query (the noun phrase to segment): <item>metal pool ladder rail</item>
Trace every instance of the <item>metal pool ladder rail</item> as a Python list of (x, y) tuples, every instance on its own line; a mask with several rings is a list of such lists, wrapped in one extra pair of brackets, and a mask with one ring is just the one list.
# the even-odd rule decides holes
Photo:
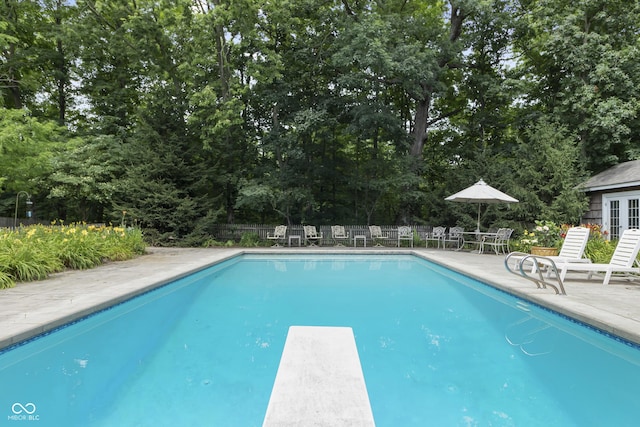
[[(522, 277), (535, 283), (538, 289), (545, 289), (549, 287), (553, 288), (556, 294), (566, 295), (562, 279), (555, 263), (552, 258), (534, 255), (521, 252), (511, 252), (506, 256), (504, 261), (506, 269), (511, 273)], [(556, 284), (551, 283), (544, 278), (542, 268), (540, 268), (541, 263), (538, 262), (542, 260), (544, 265), (551, 269), (551, 273), (555, 274)], [(510, 259), (513, 257), (518, 257), (516, 271), (510, 266)], [(525, 265), (534, 266), (529, 274), (525, 269)]]

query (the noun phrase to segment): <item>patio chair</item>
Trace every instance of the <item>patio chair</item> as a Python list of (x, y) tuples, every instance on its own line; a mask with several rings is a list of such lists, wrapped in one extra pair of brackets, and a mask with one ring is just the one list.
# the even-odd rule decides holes
[(316, 227), (310, 225), (306, 225), (302, 228), (304, 229), (304, 234), (305, 244), (312, 246), (316, 246), (316, 244), (320, 244), (321, 240), (322, 240), (323, 236), (322, 232), (318, 233)]
[(389, 238), (389, 236), (383, 234), (380, 226), (371, 225), (369, 227), (371, 239), (375, 242), (375, 246), (384, 246), (379, 242)]
[(273, 234), (267, 234), (267, 239), (270, 240), (274, 241), (276, 243), (272, 246), (274, 247), (278, 247), (280, 246), (279, 242), (281, 241), (284, 245), (285, 237), (286, 239), (287, 226), (283, 225), (277, 225), (274, 230)]
[(496, 255), (503, 254), (507, 254), (509, 251), (509, 241), (514, 229), (504, 228), (499, 228), (495, 235), (485, 236), (482, 240), (480, 244), (480, 253), (484, 253), (485, 246), (492, 247)]
[(331, 226), (332, 240), (334, 241), (334, 245), (337, 246), (345, 246), (341, 243), (349, 240), (349, 232), (345, 232), (345, 227), (340, 225), (333, 225), (335, 226)]
[[(584, 272), (588, 273), (588, 280), (593, 274), (600, 273), (604, 273), (603, 285), (607, 285), (613, 275), (627, 277), (634, 275), (640, 274), (640, 268), (636, 267), (636, 258), (640, 249), (640, 229), (628, 229), (623, 231), (622, 235), (617, 245), (611, 260), (608, 264), (600, 263), (569, 262), (561, 264), (557, 266), (560, 273), (560, 279), (564, 281), (567, 271)], [(538, 259), (544, 264), (544, 258)]]
[(446, 235), (446, 228), (444, 227), (438, 226), (433, 228), (432, 232), (425, 234), (426, 245), (427, 249), (429, 246), (429, 242), (432, 241), (437, 242), (437, 248), (440, 248), (440, 243), (443, 242)]
[(464, 236), (464, 228), (460, 227), (450, 227), (448, 235), (445, 235), (442, 241), (443, 243), (443, 248), (447, 249), (446, 248), (447, 243), (456, 243), (456, 250), (461, 250), (465, 243)]
[(408, 226), (400, 226), (399, 228), (398, 226), (397, 246), (400, 247), (401, 243), (401, 241), (409, 241), (412, 248), (413, 246), (413, 230)]

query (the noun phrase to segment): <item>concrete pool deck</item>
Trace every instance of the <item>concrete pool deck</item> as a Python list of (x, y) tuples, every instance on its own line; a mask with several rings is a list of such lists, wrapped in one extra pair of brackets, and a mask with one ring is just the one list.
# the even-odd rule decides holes
[(18, 284), (15, 288), (0, 290), (0, 349), (25, 340), (169, 282), (216, 263), (244, 253), (312, 253), (371, 254), (376, 253), (393, 254), (398, 253), (418, 255), (485, 282), (631, 341), (640, 344), (640, 281), (635, 282), (613, 278), (608, 286), (602, 285), (602, 279), (597, 276), (588, 281), (584, 273), (569, 273), (565, 282), (566, 296), (557, 295), (550, 289), (537, 289), (532, 282), (509, 273), (505, 269), (503, 256), (435, 249), (355, 248), (273, 248), (252, 249), (181, 248), (148, 248), (147, 254), (131, 260), (106, 264), (91, 270), (69, 271), (55, 274), (46, 280)]

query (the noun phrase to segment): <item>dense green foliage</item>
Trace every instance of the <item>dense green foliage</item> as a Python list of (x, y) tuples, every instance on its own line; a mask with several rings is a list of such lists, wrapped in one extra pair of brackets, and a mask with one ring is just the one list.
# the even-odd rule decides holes
[(443, 198), (481, 179), (521, 200), (521, 204), (483, 207), (483, 226), (530, 224), (536, 219), (578, 223), (587, 201), (574, 187), (587, 177), (619, 162), (639, 158), (640, 4), (621, 0), (438, 0), (431, 1), (201, 0), (6, 0), (0, 4), (0, 216), (11, 216), (18, 191), (31, 193), (38, 218), (106, 223), (120, 221), (125, 214), (158, 243), (207, 241), (213, 222), (398, 224), (409, 223), (474, 226), (476, 206), (445, 202)]
[(14, 231), (6, 230), (0, 232), (0, 289), (13, 286), (16, 281), (28, 281), (44, 279), (50, 274), (65, 269), (88, 269), (101, 264), (106, 261), (119, 261), (129, 259), (144, 253), (145, 245), (141, 230), (134, 228), (126, 228), (74, 224), (67, 226), (60, 225), (48, 226), (37, 225), (26, 227), (21, 227)]

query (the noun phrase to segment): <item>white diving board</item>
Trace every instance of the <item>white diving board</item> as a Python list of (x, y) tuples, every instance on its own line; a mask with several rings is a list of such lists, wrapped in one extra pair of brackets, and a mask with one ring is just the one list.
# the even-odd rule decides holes
[(290, 326), (263, 424), (263, 427), (310, 426), (356, 426), (370, 427), (375, 425), (352, 329), (347, 327)]

